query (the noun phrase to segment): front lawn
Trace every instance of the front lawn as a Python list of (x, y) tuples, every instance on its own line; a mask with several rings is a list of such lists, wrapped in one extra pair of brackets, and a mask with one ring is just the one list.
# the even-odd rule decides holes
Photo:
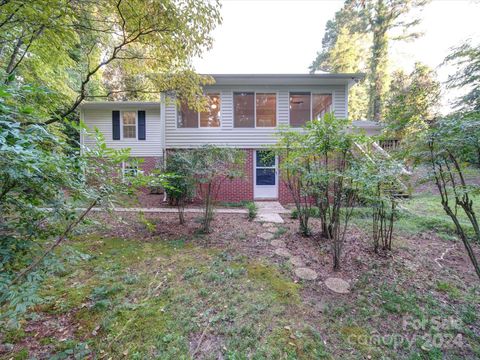
[[(332, 271), (328, 243), (317, 238), (303, 238), (297, 234), (297, 222), (284, 216), (286, 223), (276, 226), (273, 237), (283, 240), (291, 253), (299, 257), (320, 276), (316, 281), (303, 281), (296, 277), (289, 261), (274, 254), (271, 243), (256, 236), (267, 229), (263, 224), (246, 221), (245, 214), (217, 215), (213, 225), (214, 232), (207, 236), (198, 233), (198, 214), (187, 214), (187, 226), (178, 226), (176, 214), (127, 215), (114, 221), (105, 215), (96, 215), (97, 222), (85, 227), (68, 245), (71, 250), (64, 269), (45, 283), (41, 292), (46, 301), (30, 311), (19, 329), (4, 329), (0, 338), (0, 353), (4, 358), (24, 359), (31, 358), (228, 359), (357, 359), (361, 358), (430, 359), (480, 357), (480, 287), (461, 245), (427, 227), (415, 234), (411, 228), (400, 226), (391, 256), (379, 256), (372, 253), (365, 212), (357, 213), (345, 247), (342, 270), (337, 274)], [(351, 284), (351, 294), (336, 294), (327, 289), (323, 281), (330, 276), (341, 277)], [(415, 210), (422, 211), (414, 201), (410, 202)]]

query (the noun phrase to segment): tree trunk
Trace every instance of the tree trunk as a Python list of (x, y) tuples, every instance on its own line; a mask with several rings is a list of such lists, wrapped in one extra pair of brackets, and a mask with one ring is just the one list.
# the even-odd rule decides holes
[(387, 74), (388, 48), (388, 41), (387, 30), (388, 28), (386, 12), (386, 6), (383, 0), (378, 0), (375, 8), (376, 14), (375, 19), (373, 19), (373, 35), (372, 54), (370, 62), (370, 68), (371, 74), (369, 114), (370, 119), (377, 121), (382, 120), (382, 116), (383, 110), (385, 89), (386, 85), (385, 82)]

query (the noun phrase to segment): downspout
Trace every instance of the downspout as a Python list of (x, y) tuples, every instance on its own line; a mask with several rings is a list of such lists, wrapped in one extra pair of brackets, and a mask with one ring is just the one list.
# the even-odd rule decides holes
[[(166, 148), (166, 112), (165, 95), (162, 91), (160, 94), (160, 113), (161, 135), (161, 144), (162, 160), (164, 168), (165, 170), (166, 164), (166, 159), (167, 155)], [(164, 195), (163, 202), (167, 202), (167, 194), (165, 190), (164, 191)]]

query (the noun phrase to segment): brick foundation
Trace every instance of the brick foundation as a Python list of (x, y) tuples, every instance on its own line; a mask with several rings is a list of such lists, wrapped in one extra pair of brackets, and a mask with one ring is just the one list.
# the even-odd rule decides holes
[[(253, 167), (254, 161), (254, 149), (242, 149), (246, 153), (245, 157), (244, 178), (229, 180), (224, 180), (218, 194), (217, 200), (227, 202), (254, 201), (254, 171)], [(139, 206), (150, 207), (157, 207), (161, 205), (163, 200), (163, 195), (154, 194), (150, 194), (148, 190), (143, 190), (139, 197)], [(292, 198), (287, 187), (281, 178), (281, 173), (279, 173), (278, 199), (273, 199), (278, 201), (283, 204), (292, 203)], [(163, 161), (161, 157), (141, 157), (145, 160), (140, 166), (143, 171), (147, 174), (156, 167), (159, 161)]]

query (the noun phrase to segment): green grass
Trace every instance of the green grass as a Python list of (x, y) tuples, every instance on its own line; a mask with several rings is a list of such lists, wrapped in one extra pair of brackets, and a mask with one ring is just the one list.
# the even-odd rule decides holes
[[(480, 355), (480, 347), (478, 306), (480, 294), (478, 285), (464, 283), (461, 276), (440, 271), (424, 278), (400, 267), (398, 259), (380, 262), (364, 260), (370, 267), (360, 272), (351, 294), (338, 296), (328, 293), (326, 310), (320, 315), (310, 316), (318, 298), (314, 296), (321, 284), (299, 284), (292, 281), (291, 269), (284, 265), (276, 265), (267, 259), (247, 257), (232, 245), (229, 249), (205, 248), (201, 237), (190, 239), (184, 237), (168, 241), (151, 237), (147, 240), (123, 239), (99, 236), (94, 233), (74, 239), (69, 245), (76, 260), (66, 262), (66, 270), (46, 280), (40, 292), (45, 302), (35, 308), (31, 316), (53, 315), (53, 319), (65, 317), (75, 328), (74, 338), (62, 341), (52, 334), (36, 337), (39, 343), (52, 349), (51, 358), (85, 357), (147, 359), (191, 359), (200, 338), (207, 350), (201, 355), (208, 359), (216, 359), (219, 354), (226, 359), (357, 359), (361, 358), (424, 359), (462, 358), (461, 349), (445, 350), (426, 346), (425, 336), (433, 336), (437, 332), (432, 320), (452, 318), (460, 322), (464, 340), (472, 349), (468, 354)], [(410, 234), (432, 230), (444, 237), (455, 236), (432, 195), (407, 200), (401, 205), (409, 210), (402, 213), (396, 225), (398, 234)], [(398, 343), (373, 344), (363, 339), (376, 335), (387, 336), (396, 334), (420, 336), (414, 344)], [(0, 341), (12, 344), (21, 343), (33, 335), (22, 328), (3, 331)], [(368, 209), (356, 208), (352, 222), (370, 232), (371, 221)], [(403, 330), (404, 319), (426, 325), (422, 331)], [(7, 357), (26, 359), (31, 357), (27, 349), (18, 349)], [(288, 227), (279, 226), (274, 237), (290, 236)], [(446, 335), (457, 335), (456, 331), (448, 329)]]
[(219, 207), (236, 208), (246, 208), (251, 202), (252, 201), (245, 200), (244, 201), (234, 202), (219, 202), (218, 205)]
[[(399, 200), (398, 215), (395, 224), (395, 230), (401, 234), (412, 235), (427, 231), (432, 231), (442, 238), (448, 240), (456, 239), (456, 230), (453, 222), (443, 209), (438, 196), (430, 194), (421, 194), (408, 199)], [(371, 231), (372, 222), (370, 209), (360, 207), (355, 209), (353, 213), (352, 222), (367, 232)], [(460, 222), (468, 234), (473, 240), (474, 236), (473, 228), (467, 217), (463, 214), (461, 209), (459, 209), (459, 216)], [(480, 220), (480, 196), (473, 196), (474, 202), (477, 206), (475, 210)]]
[[(289, 358), (314, 359), (327, 355), (319, 334), (307, 326), (293, 326), (289, 314), (299, 310), (301, 287), (288, 278), (275, 266), (249, 260), (245, 257), (177, 242), (161, 243), (85, 236), (74, 241), (72, 245), (77, 251), (93, 254), (88, 259), (64, 272), (63, 276), (50, 278), (43, 287), (42, 294), (48, 301), (36, 311), (54, 314), (70, 314), (77, 329), (74, 340), (60, 343), (50, 338), (40, 339), (44, 344), (53, 343), (59, 357), (85, 350), (92, 354), (107, 354), (115, 359), (125, 356), (132, 358), (189, 359), (193, 350), (190, 344), (197, 342), (207, 325), (209, 329), (205, 341), (213, 341), (217, 344), (215, 350), (229, 359), (264, 358), (270, 360), (289, 353)], [(289, 325), (298, 336), (295, 341), (291, 339), (291, 332), (284, 332), (284, 325)], [(21, 331), (8, 333), (8, 338), (14, 339), (25, 334)]]

